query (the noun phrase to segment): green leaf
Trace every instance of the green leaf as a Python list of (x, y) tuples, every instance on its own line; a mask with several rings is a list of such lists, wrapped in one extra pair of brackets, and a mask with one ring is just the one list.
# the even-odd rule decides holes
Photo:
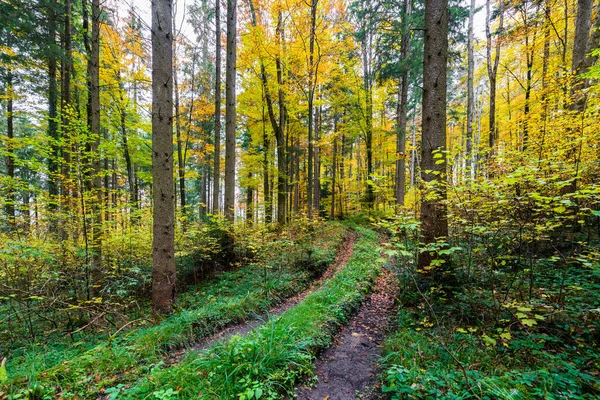
[(537, 322), (533, 319), (522, 319), (521, 322), (524, 325), (531, 327), (537, 324)]
[(263, 394), (263, 389), (261, 388), (256, 388), (254, 392), (254, 397), (255, 395), (256, 399), (259, 399)]
[(6, 369), (5, 365), (6, 359), (5, 357), (2, 361), (2, 362), (0, 365), (0, 383), (4, 382), (9, 379), (8, 378)]
[(495, 346), (497, 342), (496, 341), (495, 339), (490, 337), (490, 336), (484, 334), (482, 337), (486, 346)]

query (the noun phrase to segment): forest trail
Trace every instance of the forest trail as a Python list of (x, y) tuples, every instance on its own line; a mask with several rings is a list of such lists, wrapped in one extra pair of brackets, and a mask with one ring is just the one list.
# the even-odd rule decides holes
[(338, 270), (344, 266), (352, 255), (354, 246), (356, 239), (356, 233), (349, 231), (339, 249), (335, 260), (325, 271), (319, 278), (312, 282), (308, 288), (301, 292), (284, 300), (270, 309), (267, 313), (241, 323), (233, 324), (225, 327), (211, 336), (204, 339), (187, 347), (170, 352), (165, 358), (165, 364), (170, 365), (180, 362), (183, 356), (190, 351), (201, 351), (209, 348), (218, 342), (227, 340), (235, 335), (245, 335), (261, 325), (270, 318), (276, 317), (303, 301), (306, 297), (317, 289), (326, 281), (332, 277)]
[(398, 289), (397, 278), (393, 272), (385, 267), (375, 283), (373, 292), (339, 334), (333, 346), (326, 350), (316, 362), (316, 374), (319, 382), (313, 387), (302, 386), (296, 389), (296, 398), (302, 400), (347, 400), (356, 398), (365, 399), (376, 399), (381, 398), (381, 393), (376, 389), (377, 361), (380, 356), (380, 346), (385, 337), (389, 327), (389, 318), (395, 310), (394, 304)]

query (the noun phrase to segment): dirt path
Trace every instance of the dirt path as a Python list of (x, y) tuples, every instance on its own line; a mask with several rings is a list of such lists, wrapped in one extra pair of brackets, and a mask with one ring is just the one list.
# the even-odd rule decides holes
[(297, 399), (306, 400), (349, 400), (357, 398), (364, 399), (377, 399), (381, 396), (376, 389), (377, 361), (380, 356), (380, 346), (389, 327), (388, 321), (394, 310), (394, 302), (398, 288), (395, 273), (385, 268), (375, 283), (374, 291), (365, 303), (360, 307), (358, 312), (351, 320), (347, 326), (342, 329), (334, 345), (323, 353), (316, 363), (317, 385), (312, 388), (306, 387), (300, 387), (296, 389)]
[(265, 322), (266, 320), (277, 316), (303, 301), (308, 295), (321, 286), (322, 283), (332, 277), (339, 269), (345, 265), (352, 254), (356, 238), (355, 232), (349, 232), (337, 253), (336, 260), (326, 270), (319, 279), (315, 280), (307, 289), (285, 300), (272, 308), (265, 314), (245, 322), (228, 326), (213, 335), (202, 340), (186, 348), (180, 349), (169, 353), (165, 360), (166, 365), (170, 365), (179, 362), (185, 353), (189, 351), (199, 351), (207, 349), (217, 342), (225, 340), (235, 335), (245, 335)]

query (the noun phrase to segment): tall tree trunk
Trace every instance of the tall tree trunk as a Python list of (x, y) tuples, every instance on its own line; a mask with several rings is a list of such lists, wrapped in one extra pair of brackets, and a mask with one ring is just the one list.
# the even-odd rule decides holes
[(225, 171), (225, 186), (224, 213), (228, 221), (233, 222), (235, 214), (235, 151), (236, 129), (236, 39), (237, 7), (237, 0), (227, 0), (227, 46), (226, 69), (226, 148)]
[(5, 162), (7, 174), (9, 181), (7, 187), (5, 210), (8, 218), (9, 228), (12, 231), (15, 227), (16, 220), (15, 205), (16, 199), (14, 187), (15, 187), (15, 165), (14, 160), (15, 156), (14, 149), (14, 127), (13, 104), (14, 95), (13, 80), (13, 72), (12, 67), (10, 64), (7, 69), (6, 82), (6, 112), (7, 134), (7, 139), (5, 147), (6, 151), (6, 155)]
[(88, 117), (89, 129), (91, 137), (88, 142), (90, 167), (86, 181), (89, 189), (93, 193), (92, 210), (92, 240), (91, 245), (92, 259), (90, 271), (90, 277), (92, 284), (91, 296), (97, 297), (102, 287), (103, 272), (101, 268), (102, 250), (102, 197), (101, 163), (100, 156), (97, 154), (101, 137), (100, 128), (100, 89), (99, 85), (100, 57), (100, 19), (101, 13), (99, 0), (92, 0), (92, 26), (91, 45), (87, 67), (89, 92), (87, 110), (91, 113)]
[(133, 164), (131, 159), (131, 155), (129, 147), (126, 123), (127, 115), (125, 97), (125, 89), (121, 77), (121, 71), (118, 71), (117, 78), (119, 86), (120, 122), (121, 141), (123, 146), (123, 156), (126, 164), (128, 188), (129, 194), (129, 206), (135, 208), (137, 201), (137, 194), (135, 188), (135, 177)]
[(333, 150), (332, 153), (332, 182), (331, 186), (332, 190), (331, 199), (331, 204), (330, 219), (335, 219), (335, 203), (336, 199), (335, 195), (336, 191), (336, 183), (337, 161), (337, 126), (338, 122), (337, 121), (337, 117), (335, 117), (334, 126)]
[(181, 122), (180, 113), (179, 92), (178, 78), (177, 63), (176, 46), (174, 43), (174, 57), (173, 74), (174, 96), (175, 127), (176, 135), (177, 150), (178, 168), (177, 168), (179, 184), (179, 196), (181, 212), (184, 213), (186, 204), (185, 177), (185, 162), (183, 152), (183, 144), (181, 132)]
[(475, 0), (471, 0), (470, 4), (468, 26), (468, 41), (467, 45), (468, 61), (467, 88), (467, 116), (466, 139), (466, 172), (467, 180), (471, 180), (473, 176), (473, 171), (474, 167), (472, 166), (473, 160), (473, 119), (475, 111), (474, 86), (474, 62), (473, 45), (474, 38), (473, 25), (475, 9)]
[(318, 216), (320, 212), (320, 192), (321, 188), (320, 181), (320, 163), (319, 144), (321, 124), (321, 112), (320, 114), (321, 107), (319, 106), (315, 111), (315, 118), (314, 141), (315, 143), (314, 148), (313, 171), (313, 207), (314, 211)]
[(368, 208), (372, 208), (374, 204), (373, 167), (373, 90), (371, 56), (371, 37), (368, 33), (362, 43), (363, 73), (363, 82), (365, 93), (365, 147), (367, 159), (367, 169), (366, 202)]
[(490, 8), (490, 0), (486, 0), (486, 40), (487, 70), (490, 84), (489, 99), (489, 147), (490, 155), (493, 155), (497, 135), (496, 118), (496, 98), (497, 76), (500, 54), (500, 40), (503, 30), (504, 11), (503, 9), (502, 0), (499, 1), (500, 13), (498, 30), (496, 36), (495, 51), (493, 56), (492, 53), (492, 36), (490, 27), (491, 23), (490, 18), (491, 13)]
[[(421, 225), (423, 241), (427, 245), (448, 237), (448, 226), (446, 202), (446, 164), (445, 160), (446, 140), (446, 106), (448, 35), (448, 0), (426, 0), (425, 7), (425, 39), (423, 73), (422, 130), (422, 142), (421, 175), (423, 181), (427, 183), (434, 181), (433, 196), (423, 195), (421, 202)], [(431, 266), (431, 261), (439, 256), (426, 251), (419, 254), (419, 267), (423, 269)], [(433, 279), (448, 283), (450, 277), (446, 275), (450, 271), (440, 268), (435, 268), (432, 275)], [(443, 163), (436, 162), (441, 154)]]
[(316, 15), (318, 3), (318, 0), (311, 0), (311, 17), (309, 43), (309, 69), (308, 74), (309, 80), (308, 103), (308, 155), (307, 176), (308, 180), (307, 191), (307, 202), (308, 218), (312, 220), (313, 214), (313, 168), (314, 146), (313, 142), (314, 116), (314, 97), (316, 85), (316, 72), (314, 66), (314, 58), (316, 34)]
[[(251, 185), (252, 184), (249, 184), (247, 188), (246, 199), (246, 222), (248, 225), (252, 225), (253, 221), (254, 206), (253, 201), (254, 195), (254, 191)], [(252, 172), (249, 172), (248, 175), (249, 180), (251, 183), (252, 177)]]
[[(596, 10), (596, 17), (594, 23), (594, 28), (590, 37), (592, 10), (593, 1), (589, 0), (579, 0), (576, 21), (576, 27), (572, 57), (571, 73), (573, 74), (575, 80), (571, 88), (571, 102), (569, 108), (577, 118), (577, 122), (573, 126), (583, 126), (582, 122), (585, 117), (587, 98), (585, 91), (589, 85), (589, 79), (581, 76), (588, 72), (590, 67), (594, 64), (598, 57), (598, 54), (589, 54), (600, 46), (600, 3), (597, 3)], [(580, 128), (572, 128), (570, 136), (571, 146), (569, 153), (575, 167), (575, 175), (573, 180), (567, 188), (568, 192), (573, 193), (577, 190), (577, 183), (579, 172), (580, 145), (575, 137), (576, 133), (582, 133)]]
[[(283, 75), (281, 59), (282, 24), (282, 15), (280, 11), (278, 14), (278, 22), (276, 30), (276, 34), (279, 46), (276, 60), (278, 92), (279, 118), (275, 117), (274, 107), (268, 83), (268, 78), (263, 58), (259, 55), (260, 71), (260, 76), (262, 84), (264, 99), (266, 104), (270, 122), (276, 138), (276, 145), (278, 174), (277, 185), (278, 190), (277, 199), (277, 218), (279, 226), (285, 224), (286, 220), (287, 174), (285, 143), (285, 103), (283, 89)], [(254, 4), (252, 0), (248, 0), (251, 14), (252, 25), (256, 28), (258, 24)], [(264, 123), (264, 114), (263, 116), (263, 125)]]
[(270, 189), (270, 181), (269, 164), (268, 155), (270, 151), (270, 146), (269, 139), (267, 134), (266, 125), (266, 119), (264, 105), (262, 111), (263, 145), (263, 184), (265, 216), (265, 223), (270, 223), (272, 220), (272, 203)]
[(52, 153), (48, 160), (48, 168), (49, 172), (48, 183), (48, 189), (50, 197), (50, 203), (49, 205), (51, 218), (50, 223), (50, 229), (55, 232), (59, 232), (59, 219), (56, 215), (58, 209), (60, 176), (59, 171), (59, 163), (60, 149), (58, 133), (57, 110), (58, 99), (57, 68), (56, 43), (56, 30), (57, 20), (55, 8), (57, 4), (53, 0), (48, 6), (47, 14), (48, 16), (48, 35), (49, 37), (47, 58), (48, 66), (48, 135), (51, 140)]
[(215, 60), (215, 116), (214, 127), (215, 131), (214, 135), (214, 150), (213, 173), (213, 196), (212, 213), (217, 214), (219, 211), (220, 182), (221, 178), (220, 168), (221, 154), (221, 149), (220, 145), (221, 141), (221, 27), (220, 4), (220, 0), (215, 0), (216, 49)]
[(286, 152), (286, 139), (284, 134), (286, 131), (286, 113), (285, 96), (283, 88), (284, 83), (283, 72), (283, 64), (281, 59), (283, 51), (283, 47), (284, 33), (282, 12), (279, 8), (276, 32), (278, 48), (276, 63), (278, 90), (279, 116), (278, 130), (276, 130), (277, 153), (278, 163), (278, 223), (280, 226), (286, 223), (286, 205), (288, 193), (288, 158)]
[(63, 177), (61, 191), (66, 203), (70, 203), (67, 208), (71, 210), (73, 205), (69, 196), (73, 188), (72, 180), (70, 179), (71, 151), (72, 138), (70, 124), (69, 108), (71, 104), (71, 61), (72, 57), (71, 20), (71, 4), (70, 0), (64, 0), (63, 20), (64, 19), (62, 38), (62, 47), (63, 55), (61, 59), (61, 66), (60, 70), (61, 82), (61, 100), (60, 104), (61, 116), (62, 156), (62, 165), (61, 172)]
[[(409, 79), (409, 71), (407, 65), (403, 65), (399, 81), (398, 93), (397, 126), (396, 157), (395, 186), (395, 197), (397, 206), (404, 206), (406, 182), (405, 174), (406, 165), (406, 139), (408, 91)], [(410, 28), (408, 21), (412, 11), (412, 7), (411, 0), (404, 0), (403, 30), (401, 41), (401, 58), (404, 63), (408, 63), (410, 52)]]
[(153, 259), (152, 282), (152, 300), (153, 310), (158, 313), (167, 313), (171, 311), (175, 298), (176, 271), (174, 249), (174, 228), (175, 222), (174, 211), (173, 172), (173, 147), (172, 143), (173, 127), (173, 93), (172, 70), (173, 66), (172, 41), (172, 0), (152, 0), (152, 91), (153, 95), (152, 116), (152, 140), (153, 160), (152, 165), (154, 206), (153, 211)]

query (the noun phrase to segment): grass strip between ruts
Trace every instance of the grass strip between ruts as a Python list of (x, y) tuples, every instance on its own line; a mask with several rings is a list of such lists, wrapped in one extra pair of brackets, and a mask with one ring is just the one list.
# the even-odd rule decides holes
[(380, 271), (377, 235), (372, 231), (358, 227), (360, 236), (355, 245), (353, 254), (345, 266), (319, 289), (311, 294), (300, 304), (266, 323), (245, 336), (235, 336), (200, 353), (191, 353), (182, 363), (154, 371), (139, 380), (137, 385), (118, 393), (118, 398), (147, 399), (155, 398), (206, 399), (230, 399), (279, 398), (292, 392), (295, 385), (312, 374), (314, 360), (318, 352), (331, 344), (336, 330), (347, 321), (350, 315), (360, 304)]

